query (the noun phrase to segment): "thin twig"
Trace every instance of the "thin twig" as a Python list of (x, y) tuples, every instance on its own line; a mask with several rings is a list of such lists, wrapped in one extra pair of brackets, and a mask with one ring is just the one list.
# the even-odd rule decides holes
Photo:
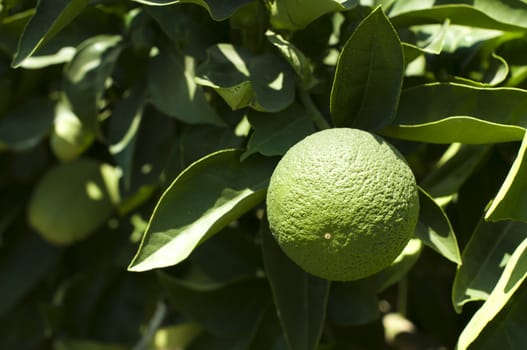
[(331, 127), (325, 118), (316, 106), (312, 100), (311, 97), (307, 91), (301, 88), (298, 89), (299, 96), (310, 117), (314, 123), (318, 128), (322, 130), (331, 128)]
[(153, 316), (148, 324), (148, 327), (139, 341), (133, 348), (132, 350), (145, 350), (149, 349), (152, 340), (156, 332), (162, 323), (165, 317), (167, 311), (167, 307), (163, 301), (159, 301), (157, 305)]

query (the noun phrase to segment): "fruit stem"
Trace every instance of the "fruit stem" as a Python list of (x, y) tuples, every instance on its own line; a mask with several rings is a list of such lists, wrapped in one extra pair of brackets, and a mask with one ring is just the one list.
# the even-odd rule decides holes
[(408, 288), (408, 281), (407, 277), (404, 277), (404, 278), (400, 280), (398, 284), (397, 303), (397, 312), (402, 315), (406, 317), (407, 312)]
[(316, 126), (321, 130), (328, 129), (331, 127), (325, 118), (316, 106), (312, 100), (308, 92), (304, 89), (300, 88), (299, 91), (299, 96), (303, 104), (307, 111), (309, 116)]
[(162, 323), (166, 315), (167, 311), (167, 306), (162, 302), (158, 302), (156, 309), (149, 323), (145, 332), (139, 342), (134, 346), (132, 350), (143, 350), (148, 349), (151, 342), (154, 337), (155, 333)]

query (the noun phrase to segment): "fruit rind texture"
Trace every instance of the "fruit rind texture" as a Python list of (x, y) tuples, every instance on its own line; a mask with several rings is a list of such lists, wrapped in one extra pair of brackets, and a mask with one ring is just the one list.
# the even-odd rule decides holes
[(381, 137), (362, 130), (346, 128), (334, 128), (317, 132), (307, 137), (289, 149), (277, 166), (271, 178), (267, 195), (267, 214), (271, 232), (286, 255), (307, 272), (326, 279), (338, 281), (357, 280), (374, 274), (389, 266), (402, 251), (414, 233), (419, 211), (418, 191), (414, 175), (402, 155), (391, 145)]

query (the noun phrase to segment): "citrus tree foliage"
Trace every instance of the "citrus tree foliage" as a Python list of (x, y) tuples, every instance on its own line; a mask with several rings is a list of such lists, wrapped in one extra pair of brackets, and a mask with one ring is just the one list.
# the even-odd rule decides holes
[[(2, 0), (0, 6), (0, 349), (109, 350), (176, 349), (287, 350), (447, 348), (468, 349), (527, 349), (527, 251), (527, 3), (519, 0), (429, 1), (387, 0)], [(420, 214), (414, 237), (390, 267), (362, 280), (334, 283), (310, 275), (286, 258), (270, 234), (264, 204), (269, 179), (279, 159), (290, 147), (315, 131), (333, 127), (359, 128), (385, 137), (405, 156), (419, 184)]]

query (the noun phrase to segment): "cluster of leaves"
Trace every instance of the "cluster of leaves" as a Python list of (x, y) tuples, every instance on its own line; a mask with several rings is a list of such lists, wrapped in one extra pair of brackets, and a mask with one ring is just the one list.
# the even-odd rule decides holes
[[(527, 3), (517, 0), (433, 1), (375, 0), (133, 0), (6, 0), (0, 2), (0, 211), (0, 348), (73, 350), (172, 349), (333, 349), (455, 346), (459, 349), (525, 348), (526, 338), (527, 214), (527, 167)], [(387, 137), (407, 158), (420, 186), (421, 211), (415, 237), (390, 268), (361, 281), (333, 283), (308, 275), (285, 257), (269, 232), (263, 204), (268, 180), (280, 156), (306, 135), (327, 127), (357, 127)]]

